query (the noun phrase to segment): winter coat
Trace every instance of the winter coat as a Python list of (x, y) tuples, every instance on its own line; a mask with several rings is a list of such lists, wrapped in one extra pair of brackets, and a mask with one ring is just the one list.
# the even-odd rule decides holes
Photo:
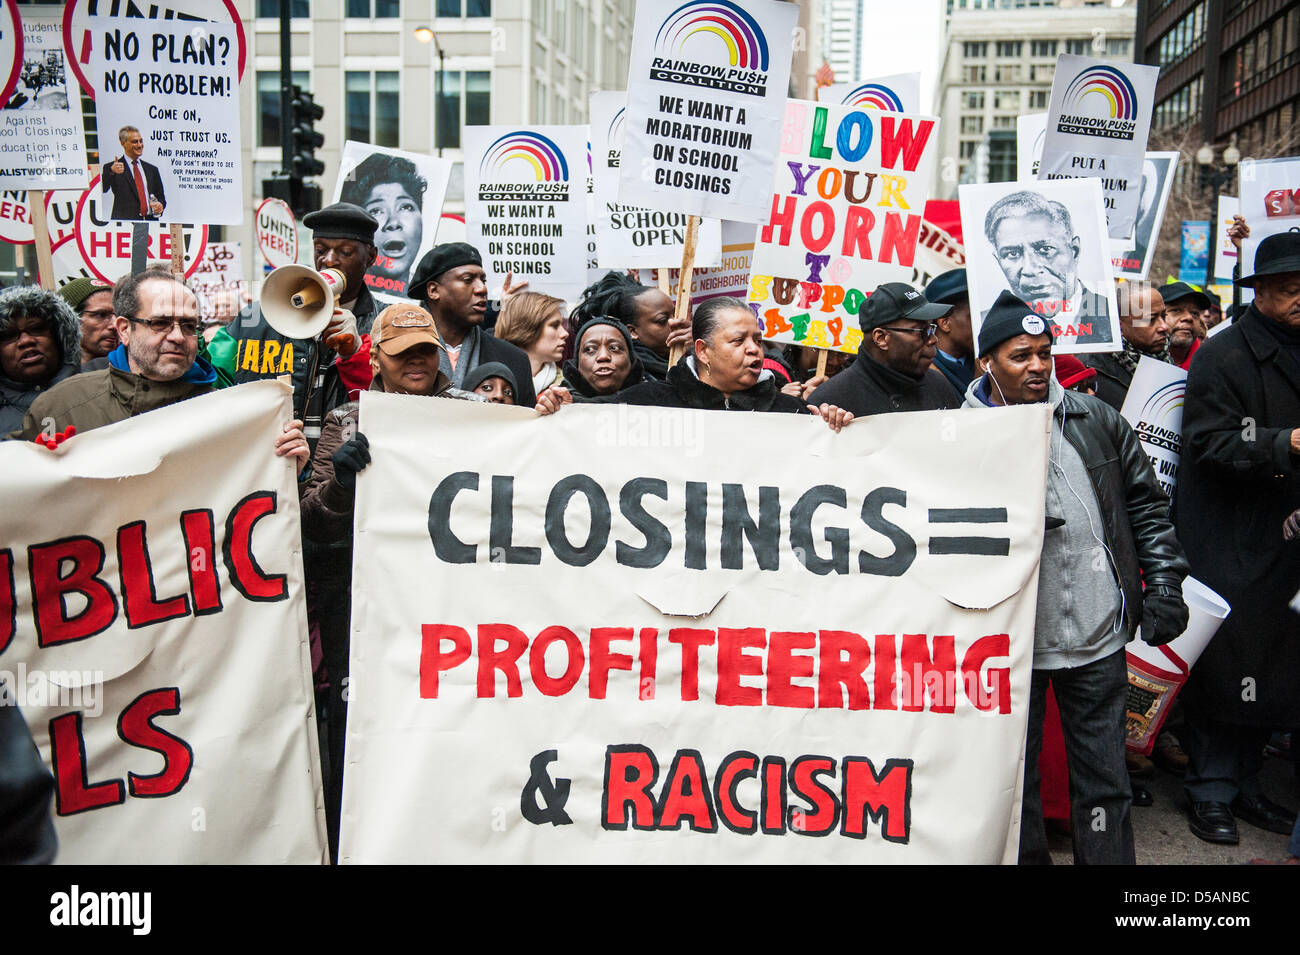
[(808, 399), (808, 403), (817, 406), (827, 402), (860, 416), (893, 412), (950, 409), (958, 408), (961, 402), (946, 378), (933, 368), (929, 368), (919, 379), (895, 370), (877, 361), (864, 352), (860, 352), (855, 362), (816, 389)]
[(1203, 343), (1190, 367), (1184, 403), (1181, 458), (1175, 492), (1175, 520), (1194, 575), (1223, 597), (1233, 609), (1193, 669), (1185, 694), (1187, 701), (1220, 721), (1249, 725), (1300, 726), (1300, 617), (1287, 605), (1300, 588), (1300, 541), (1284, 541), (1281, 524), (1300, 504), (1300, 461), (1288, 449), (1292, 429), (1300, 426), (1300, 336), (1279, 336), (1278, 326), (1252, 306), (1232, 326)]
[(35, 286), (24, 286), (5, 290), (0, 295), (0, 333), (16, 325), (19, 315), (43, 314), (52, 317), (57, 332), (56, 341), (60, 355), (60, 364), (51, 380), (41, 386), (15, 382), (0, 374), (0, 437), (10, 434), (21, 426), (25, 415), (36, 397), (80, 371), (81, 354), (80, 341), (80, 320), (74, 311), (57, 295)]
[(728, 396), (699, 380), (694, 371), (694, 358), (689, 356), (669, 369), (667, 382), (649, 380), (609, 396), (593, 399), (593, 402), (711, 410), (759, 411), (789, 413), (810, 413), (803, 402), (780, 391), (772, 374), (765, 371), (756, 384), (745, 390)]

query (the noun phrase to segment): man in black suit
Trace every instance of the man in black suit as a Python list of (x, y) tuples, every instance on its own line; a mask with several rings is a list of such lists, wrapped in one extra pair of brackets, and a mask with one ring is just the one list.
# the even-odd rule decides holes
[(1051, 324), (1057, 343), (1095, 344), (1112, 342), (1110, 311), (1106, 296), (1087, 287), (1077, 278), (1081, 240), (1074, 231), (1068, 210), (1060, 202), (1052, 201), (1031, 190), (1023, 190), (1003, 197), (992, 206), (986, 216), (984, 231), (1012, 293)]
[(135, 126), (123, 126), (119, 132), (119, 141), (123, 148), (124, 154), (102, 168), (101, 181), (103, 192), (113, 192), (112, 220), (133, 220), (158, 219), (166, 205), (163, 183), (157, 167), (140, 159), (144, 147), (142, 134)]

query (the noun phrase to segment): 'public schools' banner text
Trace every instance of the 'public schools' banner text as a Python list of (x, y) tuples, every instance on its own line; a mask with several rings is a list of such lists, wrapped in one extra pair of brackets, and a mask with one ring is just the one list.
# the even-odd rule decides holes
[[(809, 416), (573, 405), (543, 420), (526, 410), (367, 393), (361, 414), (374, 457), (357, 487), (351, 678), (341, 858), (350, 862), (1014, 862), (1047, 456), (1047, 407), (888, 416), (858, 421), (837, 436)], [(800, 447), (801, 455), (753, 456), (753, 447)]]

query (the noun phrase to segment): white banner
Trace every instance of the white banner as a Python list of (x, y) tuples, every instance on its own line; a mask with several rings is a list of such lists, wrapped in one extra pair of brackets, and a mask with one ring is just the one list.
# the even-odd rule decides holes
[[(1263, 160), (1243, 160), (1239, 167), (1239, 184), (1240, 210), (1251, 230), (1251, 239), (1254, 245), (1267, 236), (1288, 231), (1300, 231), (1300, 157)], [(1253, 271), (1253, 256), (1243, 264), (1243, 276)]]
[(1017, 180), (1023, 182), (1037, 179), (1046, 132), (1047, 114), (1043, 113), (1023, 114), (1017, 118)]
[(1150, 460), (1157, 479), (1167, 495), (1172, 501), (1181, 449), (1182, 418), (1187, 372), (1177, 366), (1143, 355), (1139, 361), (1120, 412), (1132, 426)]
[[(857, 421), (838, 436), (805, 415), (713, 413), (659, 408), (574, 406), (543, 420), (523, 409), (365, 393), (361, 418), (374, 458), (357, 485), (351, 674), (341, 862), (791, 862), (986, 863), (1015, 862), (1048, 447), (1049, 410), (1044, 404), (999, 410), (886, 415)], [(798, 447), (800, 454), (753, 456), (753, 447)], [(1015, 469), (989, 469), (989, 460), (1015, 460)]]
[(628, 80), (627, 113), (618, 201), (624, 204), (739, 221), (760, 222), (766, 218), (768, 191), (777, 157), (791, 65), (793, 35), (799, 11), (795, 4), (765, 0), (747, 0), (743, 7), (729, 0), (689, 0), (681, 4), (637, 3)]
[(344, 147), (332, 202), (349, 202), (366, 210), (379, 222), (373, 239), (377, 252), (376, 262), (365, 273), (364, 279), (373, 296), (381, 302), (405, 301), (415, 295), (407, 295), (407, 282), (416, 264), (435, 243), (436, 229), (431, 227), (441, 215), (453, 163), (449, 160), (348, 141)]
[[(711, 298), (727, 296), (745, 300), (748, 290), (756, 227), (750, 223), (723, 221), (720, 226), (722, 243), (720, 263), (717, 267), (695, 269), (692, 273), (690, 292), (692, 307)], [(680, 286), (680, 269), (670, 269), (668, 294), (670, 298), (676, 299)], [(639, 273), (639, 280), (643, 285), (658, 286), (657, 270), (643, 269)]]
[(920, 72), (911, 72), (880, 77), (861, 81), (857, 83), (834, 84), (817, 89), (817, 101), (861, 108), (914, 114), (923, 112), (920, 93)]
[(93, 16), (89, 18), (91, 40), (89, 70), (96, 92), (96, 118), (100, 144), (102, 188), (113, 197), (110, 214), (114, 219), (234, 225), (242, 223), (244, 208), (238, 86), (239, 43), (235, 25), (223, 23)]
[(1160, 68), (1064, 54), (1058, 57), (1049, 107), (1044, 146), (1038, 176), (1041, 181), (1092, 176), (1102, 182), (1109, 236), (1118, 240), (1131, 238), (1137, 217), (1143, 165)]
[(323, 807), (305, 612), (296, 478), (291, 460), (274, 456), (273, 442), (292, 413), (290, 387), (268, 380), (189, 400), (71, 438), (55, 452), (22, 441), (0, 443), (0, 472), (5, 501), (0, 520), (0, 671), (57, 783), (54, 811), (60, 862), (81, 864), (320, 863), (326, 859)]
[(88, 182), (87, 161), (79, 89), (65, 56), (60, 35), (60, 12), (59, 8), (22, 7), (22, 50), (13, 91), (2, 104), (0, 134), (4, 159), (0, 160), (0, 190), (83, 189)]
[(586, 203), (587, 127), (583, 125), (523, 127), (505, 126), (468, 126), (463, 130), (467, 241), (481, 252), (490, 298), (499, 299), (507, 273), (513, 273), (514, 281), (529, 280), (532, 291), (543, 291), (569, 301), (578, 301), (586, 282)]
[[(616, 202), (626, 111), (626, 94), (621, 92), (593, 92), (590, 97), (591, 135), (591, 154), (594, 182), (596, 251), (600, 269), (679, 267), (682, 263), (688, 217), (686, 213), (628, 206)], [(700, 221), (694, 262), (697, 267), (717, 267), (721, 257), (721, 225), (718, 219), (706, 219)]]
[(1138, 211), (1133, 236), (1128, 240), (1111, 239), (1112, 265), (1115, 277), (1147, 279), (1158, 241), (1168, 199), (1171, 192), (1180, 152), (1148, 152), (1143, 164)]

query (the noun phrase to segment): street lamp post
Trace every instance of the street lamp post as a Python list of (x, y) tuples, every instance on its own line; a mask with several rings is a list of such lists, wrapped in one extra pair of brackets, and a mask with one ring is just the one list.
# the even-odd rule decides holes
[(443, 107), (443, 88), (445, 68), (445, 55), (435, 32), (430, 26), (419, 26), (414, 31), (414, 35), (419, 42), (426, 44), (433, 42), (438, 56), (438, 72), (435, 91), (434, 130), (435, 145), (437, 156), (441, 158), (443, 153), (444, 140), (443, 129), (444, 125), (440, 114)]

